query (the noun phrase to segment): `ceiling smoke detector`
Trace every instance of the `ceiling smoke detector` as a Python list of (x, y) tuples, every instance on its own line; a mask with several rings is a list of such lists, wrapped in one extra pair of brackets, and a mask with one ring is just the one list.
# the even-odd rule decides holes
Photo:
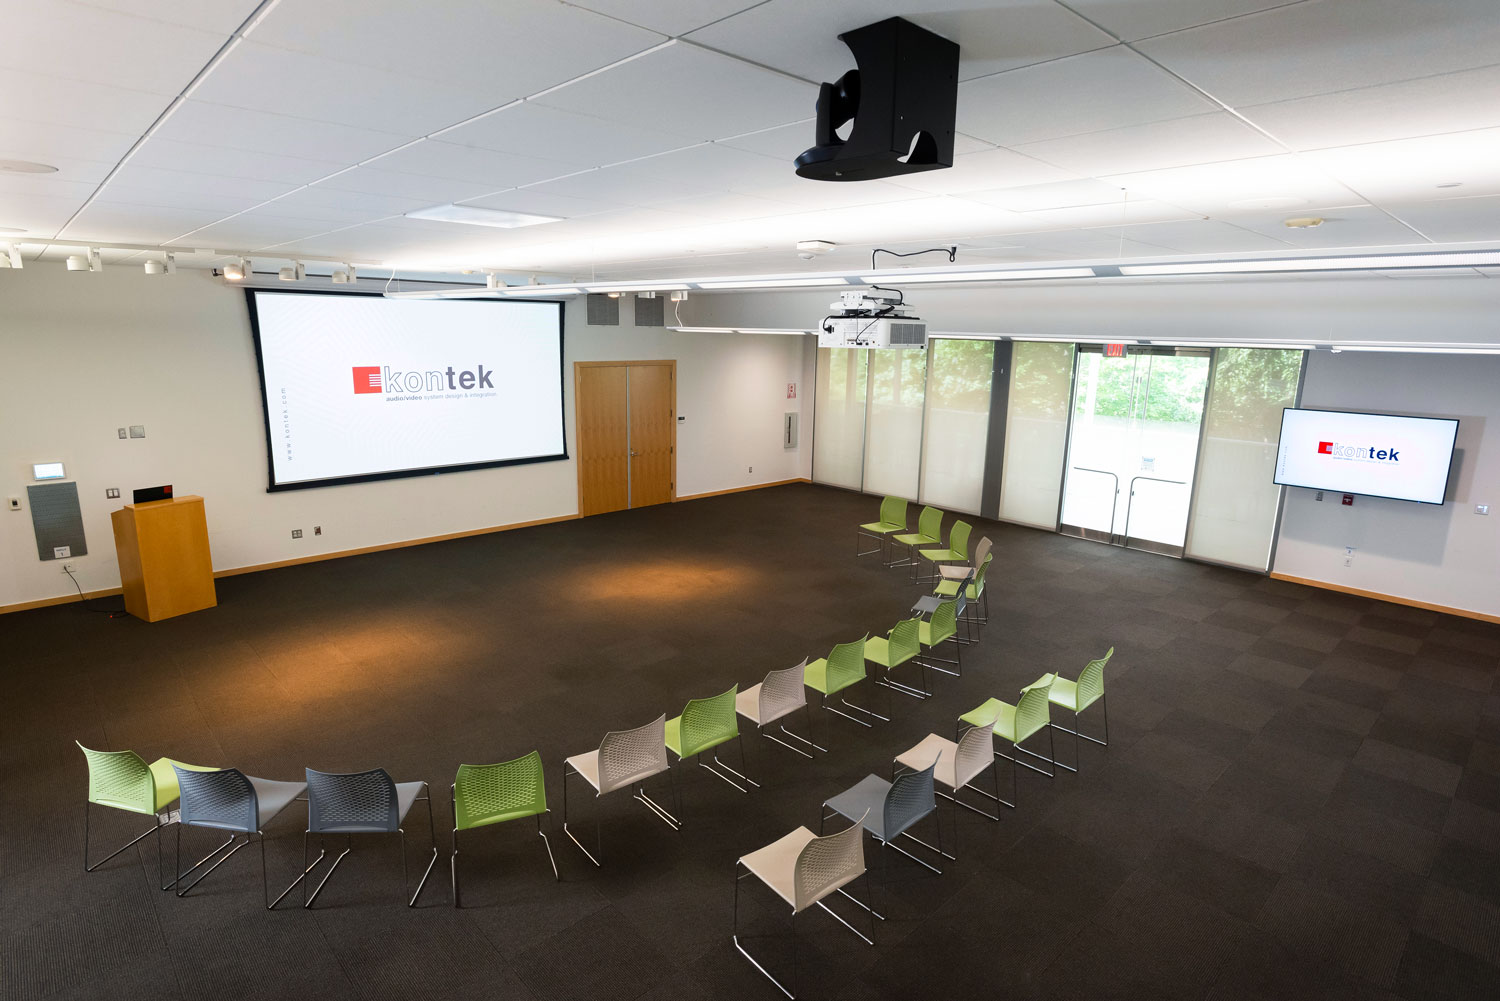
[(804, 260), (811, 260), (832, 251), (836, 246), (834, 242), (820, 240), (799, 241), (796, 245), (797, 256)]
[(50, 165), (28, 161), (9, 159), (0, 159), (0, 172), (43, 174), (54, 173), (58, 171), (57, 167)]
[(1326, 220), (1322, 217), (1295, 217), (1284, 220), (1284, 226), (1296, 229), (1305, 229), (1316, 228), (1324, 224)]

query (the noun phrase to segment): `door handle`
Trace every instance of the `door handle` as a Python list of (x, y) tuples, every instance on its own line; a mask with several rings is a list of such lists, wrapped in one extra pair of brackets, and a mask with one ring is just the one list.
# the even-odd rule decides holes
[(629, 451), (629, 457), (637, 457), (641, 454), (633, 449)]

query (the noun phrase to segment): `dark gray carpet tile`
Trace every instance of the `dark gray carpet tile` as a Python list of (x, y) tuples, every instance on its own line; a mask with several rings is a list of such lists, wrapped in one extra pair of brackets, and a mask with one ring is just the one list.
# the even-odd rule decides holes
[(1335, 760), (1347, 760), (1354, 756), (1362, 742), (1362, 737), (1332, 724), (1322, 706), (1311, 704), (1304, 698), (1297, 705), (1281, 709), (1263, 728), (1256, 739), (1278, 743)]
[(1500, 845), (1479, 846), (1445, 837), (1440, 845), (1429, 874), (1433, 881), (1470, 893), (1494, 904), (1500, 904)]
[(1473, 999), (1493, 997), (1500, 993), (1500, 967), (1479, 960), (1465, 952), (1422, 934), (1413, 934), (1403, 955), (1396, 986), (1401, 997), (1415, 1001), (1469, 1001)]
[(1337, 895), (1357, 911), (1383, 914), (1404, 925), (1408, 925), (1415, 919), (1423, 891), (1429, 884), (1424, 876), (1382, 860), (1364, 851), (1362, 846), (1350, 846), (1327, 836), (1320, 830), (1314, 830), (1302, 841), (1288, 868), (1288, 874)]
[(1301, 690), (1309, 694), (1326, 697), (1333, 700), (1376, 711), (1383, 709), (1391, 695), (1390, 691), (1375, 685), (1315, 669), (1312, 674), (1301, 686)]
[(1421, 902), (1420, 912), (1413, 923), (1414, 931), (1465, 953), (1489, 965), (1500, 967), (1500, 906), (1459, 890), (1438, 883), (1428, 883)]
[(1212, 847), (1181, 833), (1173, 833), (1162, 839), (1143, 865), (1143, 870), (1159, 882), (1245, 921), (1254, 920), (1279, 879), (1276, 873)]
[(1355, 908), (1334, 892), (1307, 883), (1293, 876), (1284, 876), (1272, 893), (1256, 922), (1257, 926), (1271, 935), (1285, 948), (1328, 964), (1348, 975), (1379, 987), (1389, 987), (1393, 984), (1409, 933), (1406, 927), (1387, 916)]
[(1454, 799), (1451, 803), (1442, 831), (1448, 837), (1481, 848), (1500, 845), (1500, 811), (1485, 808), (1461, 799)]
[(1330, 806), (1355, 805), (1417, 827), (1432, 831), (1442, 831), (1448, 818), (1453, 800), (1441, 794), (1418, 788), (1404, 782), (1371, 772), (1356, 766), (1344, 771), (1330, 801)]
[(1368, 771), (1414, 785), (1440, 795), (1452, 796), (1458, 787), (1463, 771), (1461, 766), (1432, 756), (1367, 736), (1353, 760), (1354, 764)]
[(1393, 713), (1384, 713), (1370, 730), (1368, 737), (1461, 766), (1468, 761), (1474, 740), (1465, 736), (1447, 732)]

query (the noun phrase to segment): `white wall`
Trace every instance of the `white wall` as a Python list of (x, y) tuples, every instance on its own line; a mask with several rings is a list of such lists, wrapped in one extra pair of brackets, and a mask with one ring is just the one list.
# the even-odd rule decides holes
[[(150, 278), (122, 265), (99, 274), (67, 273), (59, 265), (34, 266), (0, 272), (0, 496), (24, 496), (33, 461), (62, 460), (80, 489), (89, 554), (74, 560), (86, 591), (119, 585), (109, 513), (123, 502), (105, 499), (106, 487), (120, 487), (126, 502), (135, 487), (171, 482), (179, 493), (205, 496), (215, 568), (219, 570), (577, 513), (573, 460), (268, 494), (263, 412), (243, 291), (198, 272)], [(572, 361), (676, 358), (678, 365), (678, 496), (810, 475), (810, 447), (782, 449), (782, 412), (802, 409), (807, 395), (805, 339), (798, 337), (694, 334), (631, 326), (631, 306), (622, 300), (622, 327), (588, 327), (581, 302), (569, 303), (565, 332), (568, 448), (574, 454)], [(0, 509), (0, 606), (73, 593), (58, 563), (38, 561), (28, 505), (20, 513)], [(119, 440), (117, 427), (144, 423), (146, 439)], [(801, 399), (786, 400), (786, 383), (797, 383)], [(292, 528), (304, 528), (304, 539), (291, 540)]]
[[(1309, 358), (1302, 399), (1306, 407), (1460, 418), (1458, 452), (1446, 505), (1437, 506), (1358, 496), (1351, 507), (1342, 506), (1339, 494), (1327, 493), (1320, 504), (1315, 491), (1288, 487), (1274, 566), (1275, 572), (1500, 616), (1500, 356), (1425, 355), (1345, 353), (1316, 353)], [(1357, 547), (1350, 567), (1344, 567), (1345, 546)], [(1490, 516), (1475, 515), (1474, 506), (1491, 504)], [(1490, 433), (1487, 424), (1497, 422), (1497, 433)]]

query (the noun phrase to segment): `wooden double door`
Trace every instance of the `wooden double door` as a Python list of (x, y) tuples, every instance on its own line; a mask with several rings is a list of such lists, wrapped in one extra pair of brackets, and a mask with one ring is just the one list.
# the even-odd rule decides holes
[(579, 511), (584, 516), (669, 502), (675, 498), (675, 360), (616, 362), (575, 362)]

